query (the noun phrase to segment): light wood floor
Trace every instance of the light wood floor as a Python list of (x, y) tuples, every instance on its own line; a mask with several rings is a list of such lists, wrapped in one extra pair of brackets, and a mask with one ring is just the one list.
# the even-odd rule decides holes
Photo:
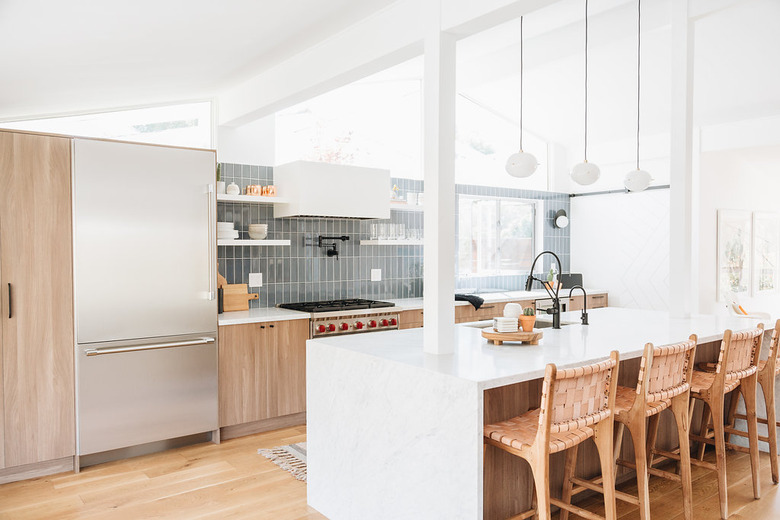
[[(28, 520), (113, 519), (230, 519), (321, 520), (325, 518), (306, 505), (306, 486), (257, 453), (257, 449), (306, 441), (306, 427), (295, 427), (226, 441), (220, 445), (203, 444), (87, 468), (79, 474), (67, 473), (0, 486), (0, 519)], [(780, 519), (780, 494), (771, 481), (768, 455), (762, 453), (762, 500), (753, 500), (748, 455), (731, 451), (727, 461), (731, 519)], [(707, 520), (719, 518), (717, 485), (713, 472), (693, 467), (694, 518)], [(679, 485), (654, 477), (651, 481), (652, 517), (663, 520), (682, 520)], [(617, 501), (620, 520), (639, 519), (636, 507)], [(598, 499), (587, 499), (584, 506), (594, 512), (603, 514), (603, 507)], [(635, 494), (635, 486), (627, 484), (620, 488)]]
[(302, 426), (229, 440), (217, 445), (206, 443), (150, 455), (86, 468), (79, 474), (67, 473), (0, 486), (0, 519), (27, 520), (35, 519), (124, 520), (158, 519), (173, 520), (228, 519), (321, 520), (325, 518), (306, 505), (306, 484), (297, 480), (257, 453), (258, 449), (306, 441), (306, 429)]

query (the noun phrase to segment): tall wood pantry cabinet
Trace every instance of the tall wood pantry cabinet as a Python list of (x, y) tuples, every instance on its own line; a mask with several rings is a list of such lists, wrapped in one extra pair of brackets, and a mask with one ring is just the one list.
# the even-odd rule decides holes
[(26, 478), (33, 475), (36, 467), (48, 467), (48, 473), (72, 469), (75, 451), (74, 380), (74, 351), (71, 198), (71, 142), (70, 138), (0, 131), (0, 482), (14, 479), (8, 476), (21, 469), (28, 472)]

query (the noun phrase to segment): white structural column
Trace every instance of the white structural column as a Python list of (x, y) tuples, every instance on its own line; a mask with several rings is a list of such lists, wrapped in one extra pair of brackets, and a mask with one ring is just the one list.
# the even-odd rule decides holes
[(423, 110), (424, 209), (424, 351), (431, 354), (451, 354), (454, 350), (455, 230), (455, 103), (456, 96), (455, 53), (456, 41), (455, 36), (441, 31), (441, 8), (439, 0), (426, 0), (426, 33), (424, 43)]
[(671, 139), (670, 162), (671, 169), (670, 224), (670, 312), (673, 317), (687, 317), (692, 313), (694, 299), (698, 299), (698, 279), (694, 276), (693, 251), (695, 238), (693, 231), (693, 211), (695, 198), (692, 154), (693, 150), (692, 134), (693, 81), (694, 57), (693, 23), (689, 16), (689, 0), (678, 0), (671, 4), (672, 39), (671, 78)]

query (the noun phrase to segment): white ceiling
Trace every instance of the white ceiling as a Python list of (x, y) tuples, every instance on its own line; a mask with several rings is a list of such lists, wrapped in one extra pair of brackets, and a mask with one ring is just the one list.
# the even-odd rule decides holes
[(81, 0), (0, 0), (0, 113), (0, 119), (25, 118), (38, 115), (158, 103), (209, 97), (225, 86), (256, 74), (305, 49), (391, 3), (394, 0), (218, 0), (135, 0), (131, 1)]

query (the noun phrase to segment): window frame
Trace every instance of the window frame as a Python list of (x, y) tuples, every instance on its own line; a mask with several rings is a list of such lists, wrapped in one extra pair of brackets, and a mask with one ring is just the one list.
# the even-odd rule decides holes
[[(478, 201), (495, 201), (497, 205), (496, 210), (497, 217), (495, 226), (498, 252), (497, 263), (498, 269), (494, 272), (461, 273), (460, 265), (456, 265), (457, 270), (456, 277), (462, 279), (478, 278), (496, 276), (518, 276), (517, 272), (502, 272), (500, 267), (501, 263), (501, 205), (502, 201), (520, 202), (531, 205), (533, 209), (533, 227), (532, 246), (534, 257), (544, 250), (544, 201), (539, 199), (530, 199), (518, 197), (470, 194), (458, 194), (457, 202), (459, 215), (462, 198)], [(460, 263), (460, 235), (462, 230), (458, 227), (458, 238), (456, 246), (456, 257)], [(531, 264), (526, 267), (530, 270)]]

